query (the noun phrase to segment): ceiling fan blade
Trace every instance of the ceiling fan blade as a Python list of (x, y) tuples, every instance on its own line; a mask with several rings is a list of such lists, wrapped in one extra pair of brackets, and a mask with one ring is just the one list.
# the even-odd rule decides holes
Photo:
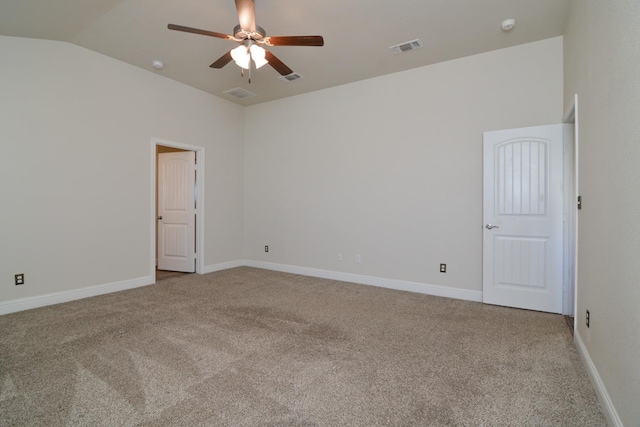
[(255, 4), (254, 0), (235, 0), (238, 16), (240, 27), (241, 29), (251, 33), (256, 32), (255, 8)]
[(278, 58), (272, 53), (268, 50), (264, 49), (266, 54), (265, 57), (269, 64), (279, 73), (284, 76), (285, 76), (290, 74), (294, 72)]
[(216, 68), (219, 69), (224, 67), (225, 66), (232, 60), (231, 51), (229, 51), (226, 53), (209, 66), (212, 68)]
[(182, 26), (180, 25), (168, 24), (168, 29), (173, 30), (203, 35), (219, 38), (231, 40), (236, 40), (234, 37), (226, 34), (220, 33), (188, 27)]
[(324, 46), (324, 41), (322, 36), (269, 36), (264, 39), (264, 44), (271, 46)]

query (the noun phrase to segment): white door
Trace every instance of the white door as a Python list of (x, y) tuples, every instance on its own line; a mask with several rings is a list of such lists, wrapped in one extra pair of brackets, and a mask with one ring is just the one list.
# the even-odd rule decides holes
[(484, 132), (483, 232), (483, 302), (492, 304), (557, 313), (562, 313), (563, 245), (563, 127), (568, 125), (552, 125), (538, 127)]
[(195, 152), (185, 151), (186, 152), (158, 153), (158, 269), (163, 270), (189, 272), (195, 272)]

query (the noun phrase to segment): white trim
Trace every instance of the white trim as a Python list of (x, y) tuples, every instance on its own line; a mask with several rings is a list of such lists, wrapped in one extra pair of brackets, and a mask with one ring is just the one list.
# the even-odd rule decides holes
[(154, 277), (149, 276), (139, 278), (104, 284), (97, 285), (71, 290), (35, 296), (0, 302), (0, 315), (12, 313), (37, 308), (57, 304), (81, 299), (135, 288), (150, 285), (155, 282)]
[(482, 302), (482, 292), (414, 282), (410, 282), (369, 276), (303, 267), (251, 260), (245, 260), (244, 265), (246, 266), (301, 275), (335, 280), (393, 289), (437, 296), (477, 302)]
[[(574, 332), (577, 328), (575, 327), (578, 323), (578, 297), (579, 289), (578, 272), (579, 230), (579, 219), (577, 207), (574, 211), (574, 239), (575, 237), (574, 245)], [(580, 194), (579, 187), (579, 113), (578, 94), (574, 94), (574, 99), (574, 179), (574, 189), (576, 198)], [(578, 199), (574, 199), (574, 208), (576, 205)]]
[(623, 427), (623, 424), (602, 381), (596, 368), (581, 338), (577, 328), (576, 328), (574, 336), (575, 336), (575, 342), (579, 353), (586, 367), (601, 408), (607, 420), (608, 425), (616, 427)]
[(564, 154), (563, 155), (563, 217), (563, 298), (562, 315), (575, 316), (574, 303), (575, 289), (575, 206), (575, 180), (574, 167), (575, 163), (574, 154), (574, 123), (565, 123), (563, 131)]
[(196, 273), (203, 274), (205, 269), (204, 264), (204, 252), (205, 242), (204, 223), (205, 213), (204, 209), (205, 203), (205, 149), (204, 147), (169, 141), (156, 138), (151, 138), (151, 177), (150, 181), (151, 189), (150, 193), (151, 205), (151, 222), (150, 233), (151, 241), (150, 245), (151, 249), (150, 273), (155, 280), (156, 256), (156, 185), (156, 165), (157, 147), (158, 145), (176, 148), (196, 152), (197, 165), (196, 170), (196, 183), (197, 193), (196, 216)]
[[(204, 266), (199, 274), (205, 274), (244, 266), (307, 276), (367, 285), (398, 290), (469, 301), (482, 302), (482, 292), (414, 282), (410, 282), (355, 274), (266, 262), (249, 260), (236, 260)], [(144, 286), (155, 284), (155, 264), (153, 274), (135, 279), (91, 286), (72, 290), (0, 302), (0, 315), (72, 301)]]
[[(578, 259), (579, 219), (577, 207), (577, 196), (580, 195), (579, 188), (579, 119), (578, 94), (575, 94), (572, 105), (564, 116), (563, 121), (565, 123), (573, 124), (573, 137), (572, 156), (573, 164), (569, 166), (572, 168), (573, 176), (572, 188), (573, 192), (572, 196), (569, 223), (570, 230), (569, 235), (571, 239), (573, 262), (573, 271), (569, 278), (573, 287), (573, 299), (574, 333), (577, 329), (576, 325), (583, 319), (578, 310), (578, 294), (579, 290), (578, 279)], [(566, 248), (568, 242), (564, 242)]]
[(245, 266), (246, 265), (244, 260), (237, 260), (215, 264), (204, 266), (202, 273), (203, 274), (211, 273), (229, 269)]

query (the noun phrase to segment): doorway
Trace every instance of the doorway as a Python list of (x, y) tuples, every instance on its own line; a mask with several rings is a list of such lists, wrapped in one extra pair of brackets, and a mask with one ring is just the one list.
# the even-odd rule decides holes
[[(578, 288), (577, 283), (577, 270), (578, 208), (576, 203), (578, 191), (578, 99), (576, 95), (572, 106), (563, 121), (564, 125), (557, 125), (484, 133), (499, 137), (498, 149), (493, 142), (488, 153), (485, 143), (485, 156), (494, 157), (488, 164), (484, 161), (485, 194), (484, 199), (483, 228), (483, 301), (490, 303), (565, 314), (573, 333)], [(514, 183), (519, 189), (530, 187), (531, 167), (523, 165), (531, 160), (531, 148), (540, 143), (532, 144), (530, 136), (543, 130), (555, 127), (559, 128), (554, 139), (562, 140), (559, 148), (556, 144), (556, 158), (562, 159), (559, 166), (557, 160), (555, 168), (561, 167), (560, 178), (556, 172), (555, 182), (560, 181), (561, 199), (555, 202), (555, 210), (560, 212), (561, 230), (556, 216), (555, 234), (560, 236), (561, 242), (554, 249), (554, 256), (548, 259), (556, 264), (556, 272), (551, 280), (547, 273), (541, 282), (532, 272), (531, 266), (539, 263), (531, 263), (531, 249), (547, 238), (527, 236), (520, 231), (513, 236), (494, 232), (499, 230), (499, 222), (511, 217), (526, 221), (524, 231), (529, 232), (537, 219), (535, 215), (527, 219), (523, 209), (532, 211), (532, 201), (530, 189), (514, 197)], [(553, 291), (555, 301), (550, 309), (530, 306), (529, 297), (536, 298), (545, 293), (546, 281), (553, 280), (557, 285)], [(507, 164), (506, 157), (520, 159), (511, 162), (501, 177), (495, 171), (495, 163)], [(507, 266), (496, 264), (497, 249), (503, 248), (501, 264), (507, 259)], [(507, 193), (511, 194), (510, 206), (500, 205), (498, 199), (505, 199)], [(524, 301), (514, 301), (510, 292), (525, 294)], [(499, 195), (495, 192), (499, 182), (503, 182)], [(546, 243), (538, 249), (543, 249), (539, 254), (547, 250)], [(519, 182), (513, 177), (519, 174), (523, 179)], [(494, 215), (501, 209), (505, 215)], [(492, 296), (491, 291), (497, 291), (498, 297)], [(523, 200), (528, 193), (529, 203)], [(518, 202), (518, 207), (514, 210), (514, 201)], [(542, 137), (537, 142), (541, 142), (548, 138)], [(522, 154), (525, 147), (528, 154)], [(539, 216), (541, 212), (531, 212)], [(523, 262), (527, 257), (530, 262)], [(557, 272), (560, 264), (561, 273)], [(508, 298), (504, 299), (505, 290)], [(487, 199), (487, 192), (491, 193)]]
[[(151, 144), (152, 167), (151, 192), (152, 197), (151, 210), (151, 270), (155, 278), (170, 278), (176, 275), (178, 271), (202, 273), (204, 269), (203, 264), (204, 232), (204, 148), (165, 140), (152, 139)], [(170, 187), (163, 186), (164, 191), (160, 188), (163, 177)], [(172, 160), (168, 163), (159, 161), (163, 158)], [(156, 274), (156, 266), (163, 270)], [(169, 206), (162, 199), (169, 199)], [(164, 207), (170, 209), (160, 212)]]

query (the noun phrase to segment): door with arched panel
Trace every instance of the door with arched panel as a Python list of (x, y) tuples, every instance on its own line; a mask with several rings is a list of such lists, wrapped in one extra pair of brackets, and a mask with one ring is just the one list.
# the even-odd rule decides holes
[(557, 313), (562, 313), (563, 279), (563, 146), (564, 124), (486, 132), (483, 141), (484, 161), (483, 204), (483, 302), (492, 304)]

